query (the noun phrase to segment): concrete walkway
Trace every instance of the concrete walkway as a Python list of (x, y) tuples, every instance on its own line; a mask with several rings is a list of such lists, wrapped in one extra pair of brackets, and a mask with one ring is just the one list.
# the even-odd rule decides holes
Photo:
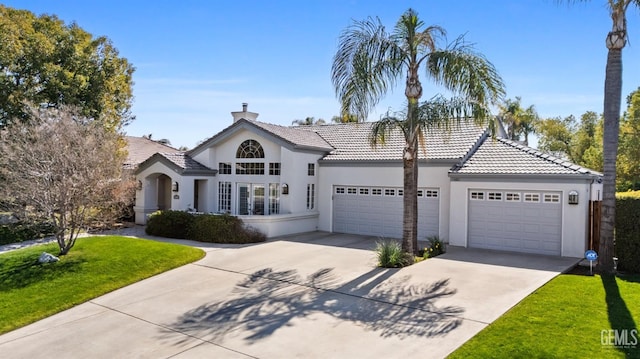
[(262, 244), (239, 246), (198, 244), (208, 253), (202, 260), (159, 275), (113, 292), (28, 326), (0, 336), (0, 351), (2, 358), (203, 358), (291, 358), (444, 357), (481, 330), (530, 293), (577, 262), (577, 258), (546, 257), (452, 248), (446, 254), (400, 270), (376, 268), (372, 249), (376, 243), (372, 237), (316, 232), (274, 239)]

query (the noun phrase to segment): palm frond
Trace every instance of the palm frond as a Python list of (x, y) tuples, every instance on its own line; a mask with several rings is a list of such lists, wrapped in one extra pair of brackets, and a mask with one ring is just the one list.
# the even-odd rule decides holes
[[(403, 121), (402, 113), (392, 113), (388, 110), (387, 113), (378, 121), (373, 124), (369, 137), (370, 142), (373, 148), (377, 147), (377, 145), (384, 145), (386, 142), (387, 136), (391, 134), (395, 129), (401, 129), (404, 133), (403, 123), (406, 121)], [(396, 116), (400, 114), (400, 117)]]
[(375, 107), (388, 90), (394, 86), (402, 71), (402, 50), (397, 45), (378, 19), (369, 18), (363, 21), (357, 21), (340, 35), (338, 51), (334, 57), (331, 74), (333, 84), (342, 107), (340, 112), (355, 114), (360, 121), (366, 120), (369, 111)]
[(474, 116), (489, 116), (488, 106), (496, 103), (505, 95), (504, 84), (496, 69), (483, 55), (479, 53), (470, 45), (464, 42), (463, 36), (459, 38), (445, 49), (433, 52), (428, 55), (426, 67), (427, 73), (437, 84), (441, 85), (467, 101), (475, 103), (478, 108)]

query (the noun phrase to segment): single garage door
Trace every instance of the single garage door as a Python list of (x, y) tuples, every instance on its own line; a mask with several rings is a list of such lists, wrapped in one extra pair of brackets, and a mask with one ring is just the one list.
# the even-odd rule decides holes
[(555, 255), (561, 255), (562, 213), (561, 192), (549, 192), (498, 190), (470, 190), (468, 194), (469, 207), (468, 242), (469, 247), (542, 254)]
[[(403, 188), (379, 187), (334, 186), (333, 193), (333, 232), (368, 235), (389, 238), (402, 238), (403, 204)], [(436, 188), (418, 188), (418, 238), (422, 240), (429, 236), (438, 235), (440, 190)]]

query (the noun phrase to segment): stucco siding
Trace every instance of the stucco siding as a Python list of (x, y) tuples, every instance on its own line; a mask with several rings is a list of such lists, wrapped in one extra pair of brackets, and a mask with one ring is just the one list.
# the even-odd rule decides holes
[[(403, 188), (403, 171), (401, 163), (393, 164), (366, 166), (361, 164), (321, 165), (319, 176), (319, 190), (320, 198), (318, 210), (320, 214), (318, 226), (320, 230), (332, 232), (333, 204), (333, 187), (337, 185), (392, 187)], [(450, 194), (448, 173), (449, 165), (422, 165), (419, 169), (418, 187), (439, 188), (440, 194), (439, 237), (445, 241), (449, 236), (449, 200)]]
[[(562, 223), (561, 256), (582, 257), (586, 248), (588, 210), (590, 194), (590, 181), (584, 180), (577, 180), (572, 182), (564, 181), (512, 181), (495, 179), (491, 180), (467, 180), (459, 179), (451, 181), (450, 216), (449, 230), (450, 236), (449, 241), (450, 245), (468, 246), (468, 225), (469, 221), (468, 194), (470, 190), (495, 190), (532, 191), (552, 192), (559, 191), (561, 195), (562, 212), (561, 210)], [(578, 205), (568, 205), (568, 193), (573, 190), (578, 191), (580, 200)]]

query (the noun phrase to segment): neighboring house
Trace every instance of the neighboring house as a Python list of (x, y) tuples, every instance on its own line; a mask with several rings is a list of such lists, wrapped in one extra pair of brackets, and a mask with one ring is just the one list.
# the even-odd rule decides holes
[(174, 153), (181, 152), (174, 148), (165, 144), (152, 140), (146, 137), (141, 137), (125, 136), (124, 138), (127, 143), (127, 158), (124, 164), (124, 169), (135, 169), (138, 165), (146, 160), (156, 153), (166, 153), (164, 152)]
[[(142, 186), (137, 192), (135, 211), (137, 223), (144, 224), (148, 214), (159, 209), (190, 210), (238, 215), (248, 224), (262, 230), (268, 237), (317, 230), (395, 238), (402, 236), (403, 171), (401, 158), (405, 139), (398, 133), (389, 136), (384, 146), (372, 147), (369, 139), (372, 123), (356, 123), (287, 127), (257, 121), (257, 113), (249, 112), (243, 103), (243, 111), (233, 112), (233, 124), (188, 152), (159, 152), (140, 163), (135, 173)], [(601, 174), (544, 154), (533, 149), (499, 138), (492, 138), (486, 130), (472, 125), (462, 125), (449, 130), (433, 131), (425, 135), (425, 148), (420, 150), (418, 203), (419, 209), (419, 240), (435, 234), (451, 245), (544, 254), (581, 257), (586, 247), (589, 229), (589, 200), (597, 200), (601, 192)]]

